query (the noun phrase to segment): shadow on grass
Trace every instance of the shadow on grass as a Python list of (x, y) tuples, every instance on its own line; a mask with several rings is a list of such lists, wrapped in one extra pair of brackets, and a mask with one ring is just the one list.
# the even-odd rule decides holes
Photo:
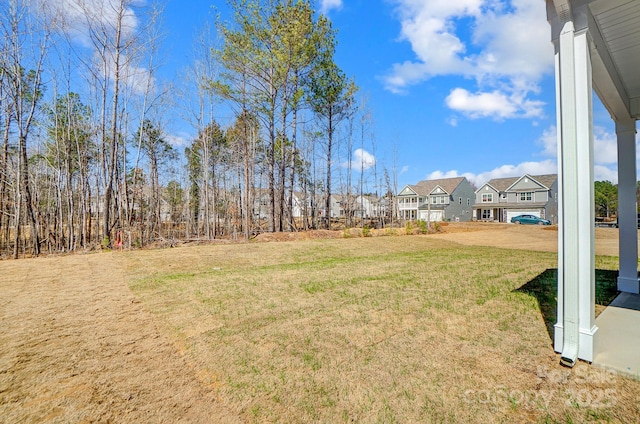
[[(518, 292), (525, 293), (536, 298), (545, 322), (550, 339), (553, 340), (553, 330), (557, 317), (557, 269), (547, 269), (533, 279), (516, 290)], [(618, 270), (605, 270), (595, 269), (595, 280), (596, 288), (595, 293), (596, 317), (607, 306), (614, 300), (619, 293), (617, 290), (617, 282)]]

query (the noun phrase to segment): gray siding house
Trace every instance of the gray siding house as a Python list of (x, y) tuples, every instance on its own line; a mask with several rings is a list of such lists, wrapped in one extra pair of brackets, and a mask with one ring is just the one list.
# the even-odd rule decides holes
[(493, 179), (486, 183), (475, 192), (475, 202), (473, 206), (475, 213), (474, 220), (482, 221), (510, 222), (513, 217), (522, 214), (529, 214), (550, 220), (553, 224), (557, 223), (558, 207), (557, 199), (558, 187), (556, 174), (533, 176), (527, 174), (520, 177)]
[(403, 188), (398, 195), (398, 210), (400, 219), (410, 220), (439, 221), (447, 220), (456, 221), (470, 221), (472, 217), (472, 208), (475, 198), (474, 188), (465, 177), (452, 178), (421, 181), (414, 185), (408, 185)]

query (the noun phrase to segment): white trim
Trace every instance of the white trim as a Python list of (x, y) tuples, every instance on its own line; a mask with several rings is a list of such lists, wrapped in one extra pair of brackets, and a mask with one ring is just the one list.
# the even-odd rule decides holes
[(446, 194), (448, 195), (449, 193), (439, 185), (436, 185), (429, 195), (434, 195), (432, 194), (439, 195)]
[[(416, 196), (419, 194), (414, 190), (412, 189), (410, 185), (406, 185), (400, 192), (398, 195), (399, 196)], [(406, 193), (408, 194), (404, 194), (402, 193), (406, 190), (410, 190), (412, 194)]]
[(488, 183), (487, 183), (480, 188), (473, 193), (478, 193), (484, 189), (486, 190), (486, 188), (490, 188), (496, 192), (499, 193), (501, 192), (495, 188), (495, 187)]
[[(537, 184), (542, 188), (546, 190), (550, 189), (544, 185), (530, 175), (529, 174), (525, 174), (519, 178), (505, 190), (505, 193), (509, 191), (522, 180), (527, 178)], [(534, 190), (532, 191), (537, 191), (535, 190)]]

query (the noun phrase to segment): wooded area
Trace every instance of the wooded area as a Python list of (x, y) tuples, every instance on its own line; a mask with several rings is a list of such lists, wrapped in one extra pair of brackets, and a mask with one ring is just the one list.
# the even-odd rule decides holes
[[(347, 221), (355, 218), (354, 196), (368, 190), (387, 205), (376, 219), (381, 223), (394, 217), (395, 172), (352, 158), (354, 147), (374, 146), (370, 115), (356, 85), (335, 63), (335, 30), (324, 16), (316, 14), (309, 0), (229, 0), (234, 16), (230, 21), (213, 20), (195, 40), (196, 58), (178, 86), (159, 79), (163, 59), (160, 49), (163, 35), (162, 4), (144, 4), (134, 0), (79, 1), (67, 4), (65, 10), (55, 8), (58, 2), (10, 0), (2, 2), (0, 13), (0, 121), (3, 131), (3, 148), (0, 160), (0, 254), (10, 256), (118, 247), (140, 247), (153, 242), (180, 239), (247, 238), (259, 231), (284, 231), (331, 226), (327, 218), (336, 186), (344, 196)], [(197, 135), (182, 148), (173, 143), (169, 130), (178, 112)], [(220, 123), (222, 111), (233, 116)], [(340, 163), (341, 149), (349, 153)]]

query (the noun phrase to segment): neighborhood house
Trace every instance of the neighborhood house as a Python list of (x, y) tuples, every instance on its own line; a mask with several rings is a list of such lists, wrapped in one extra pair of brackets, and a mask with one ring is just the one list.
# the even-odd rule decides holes
[(557, 224), (558, 206), (558, 186), (556, 174), (534, 176), (526, 175), (519, 177), (492, 179), (481, 187), (475, 192), (475, 202), (473, 206), (475, 213), (474, 219), (480, 221), (487, 221), (510, 222), (513, 217), (523, 214), (527, 214), (550, 220), (553, 224)]
[(398, 209), (400, 219), (410, 220), (439, 221), (447, 220), (456, 221), (470, 221), (472, 217), (472, 205), (475, 198), (474, 189), (470, 182), (464, 177), (451, 178), (421, 181), (414, 185), (406, 185), (398, 195)]

